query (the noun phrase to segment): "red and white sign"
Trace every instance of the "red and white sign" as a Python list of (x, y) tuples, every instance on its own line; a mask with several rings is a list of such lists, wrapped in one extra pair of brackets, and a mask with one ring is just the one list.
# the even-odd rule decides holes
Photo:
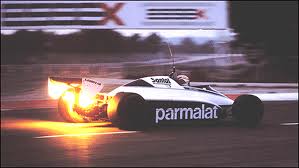
[(48, 29), (52, 28), (59, 29), (73, 28), (80, 29), (228, 29), (228, 24), (227, 3), (224, 1), (1, 1), (1, 29)]

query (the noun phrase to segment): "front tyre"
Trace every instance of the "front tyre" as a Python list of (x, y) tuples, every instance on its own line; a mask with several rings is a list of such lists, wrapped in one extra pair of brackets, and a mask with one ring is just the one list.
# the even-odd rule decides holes
[(74, 90), (75, 89), (70, 89), (68, 90), (62, 94), (58, 101), (58, 112), (63, 119), (68, 122), (79, 123), (85, 122), (89, 122), (90, 120), (89, 118), (81, 115), (77, 113), (74, 109), (75, 104), (76, 100), (76, 94)]
[(264, 109), (264, 107), (262, 101), (257, 97), (253, 95), (240, 95), (234, 102), (232, 108), (232, 115), (233, 117), (237, 122), (240, 126), (251, 127), (256, 127), (261, 121), (263, 117)]

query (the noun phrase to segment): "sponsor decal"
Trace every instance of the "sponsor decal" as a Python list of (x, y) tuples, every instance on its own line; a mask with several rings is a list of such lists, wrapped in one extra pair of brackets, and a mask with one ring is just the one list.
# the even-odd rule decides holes
[(170, 87), (171, 86), (171, 82), (170, 82), (169, 78), (151, 78), (153, 84), (159, 84), (166, 85)]
[(204, 19), (208, 19), (207, 15), (206, 14), (206, 10), (202, 9), (198, 9), (197, 12), (197, 18), (199, 18), (200, 20), (200, 18)]
[[(92, 2), (79, 2), (73, 1), (73, 3), (69, 3), (59, 2), (55, 3), (50, 1), (40, 4), (39, 3), (40, 9), (35, 9), (34, 4), (38, 4), (38, 2), (30, 1), (26, 1), (18, 3), (18, 5), (13, 5), (13, 2), (6, 1), (6, 5), (1, 5), (1, 9), (6, 9), (2, 16), (2, 10), (1, 13), (1, 19), (3, 18), (3, 25), (1, 20), (1, 29), (3, 26), (21, 26), (19, 27), (26, 26), (34, 27), (39, 26), (74, 26), (79, 25), (83, 27), (88, 26), (98, 26), (104, 27), (110, 22), (117, 26), (125, 26), (124, 17), (120, 17), (120, 13), (123, 9), (127, 3), (120, 2), (114, 3), (108, 2), (110, 3)], [(6, 12), (6, 10), (13, 10), (16, 12)], [(62, 12), (55, 12), (60, 11)]]
[(101, 83), (91, 79), (86, 78), (82, 78), (82, 88), (81, 88), (83, 92), (85, 92), (91, 97), (95, 96), (95, 95), (101, 91), (104, 86), (105, 85)]
[(88, 79), (84, 78), (86, 79), (83, 80), (94, 84), (101, 85), (103, 85), (101, 83)]
[(109, 20), (113, 21), (118, 25), (124, 25), (123, 21), (115, 14), (124, 6), (124, 3), (116, 3), (114, 6), (110, 7), (106, 4), (105, 3), (101, 3), (100, 5), (100, 9), (101, 8), (105, 11), (106, 15), (106, 17), (99, 21), (100, 26), (101, 25), (105, 25)]
[(147, 19), (150, 20), (193, 20), (202, 19), (206, 20), (208, 19), (207, 15), (207, 11), (206, 9), (198, 8), (200, 9), (192, 8), (169, 8), (165, 7), (167, 8), (148, 8), (147, 11)]
[(168, 109), (160, 108), (156, 108), (156, 116), (155, 121), (158, 125), (159, 121), (166, 120), (195, 120), (212, 119), (216, 119), (218, 118), (217, 114), (217, 110), (220, 109), (216, 106), (212, 107), (205, 107), (205, 104), (202, 104), (201, 109), (200, 107), (190, 108), (166, 108)]

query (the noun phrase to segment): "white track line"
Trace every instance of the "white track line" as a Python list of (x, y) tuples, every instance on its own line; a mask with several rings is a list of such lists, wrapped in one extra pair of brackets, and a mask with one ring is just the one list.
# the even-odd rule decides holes
[(282, 123), (279, 125), (287, 126), (298, 125), (298, 123)]
[(85, 136), (101, 135), (108, 135), (119, 134), (123, 134), (136, 133), (139, 131), (122, 131), (120, 132), (108, 132), (94, 133), (90, 133), (74, 134), (70, 134), (54, 135), (44, 136), (32, 137), (35, 138), (52, 138), (67, 137)]
[(10, 111), (15, 109), (1, 109), (1, 111)]

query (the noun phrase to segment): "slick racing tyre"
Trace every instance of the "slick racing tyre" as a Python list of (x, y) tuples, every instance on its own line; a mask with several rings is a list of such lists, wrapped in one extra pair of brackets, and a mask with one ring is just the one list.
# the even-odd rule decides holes
[(242, 95), (238, 97), (237, 98), (234, 102), (232, 108), (232, 115), (233, 117), (240, 126), (249, 127), (256, 127), (261, 121), (263, 117), (264, 109), (264, 107), (262, 101), (257, 97), (253, 95)]
[(150, 119), (151, 118), (147, 116), (147, 109), (148, 109), (145, 101), (140, 95), (132, 93), (118, 93), (118, 94), (114, 96), (110, 103), (109, 101), (107, 112), (109, 120), (112, 121), (112, 124), (122, 129), (129, 130), (142, 130), (147, 128), (149, 124)]
[(85, 122), (90, 122), (90, 119), (77, 113), (74, 109), (75, 101), (75, 95), (76, 97), (75, 90), (73, 89), (69, 89), (62, 94), (58, 101), (58, 112), (63, 119), (68, 122), (80, 123)]

